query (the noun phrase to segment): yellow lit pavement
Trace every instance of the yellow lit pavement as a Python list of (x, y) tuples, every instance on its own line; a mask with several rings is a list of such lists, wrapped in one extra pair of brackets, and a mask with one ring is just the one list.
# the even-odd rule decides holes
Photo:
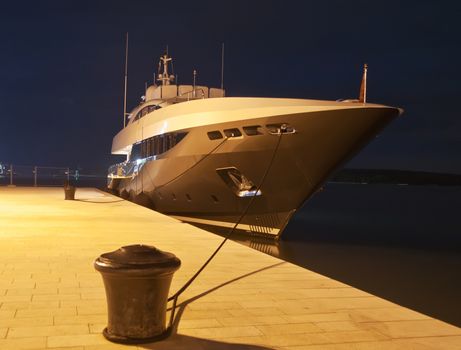
[(104, 290), (101, 277), (93, 268), (93, 260), (102, 253), (114, 250), (124, 245), (140, 243), (152, 245), (175, 254), (182, 260), (182, 266), (174, 275), (171, 293), (175, 291), (196, 271), (223, 239), (214, 235), (155, 212), (93, 189), (77, 189), (76, 201), (65, 201), (62, 188), (0, 188), (0, 349), (50, 349), (85, 350), (102, 349), (293, 349), (461, 349), (461, 329), (410, 310), (300, 267), (285, 262), (233, 242), (228, 242), (209, 266), (182, 296), (177, 314), (177, 328), (171, 337), (161, 342), (135, 346), (118, 345), (105, 340), (101, 333), (106, 324), (107, 314)]

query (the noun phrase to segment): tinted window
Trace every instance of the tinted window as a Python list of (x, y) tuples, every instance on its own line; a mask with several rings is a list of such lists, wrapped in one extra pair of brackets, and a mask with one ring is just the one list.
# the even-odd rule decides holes
[(141, 149), (142, 149), (142, 158), (145, 158), (161, 154), (169, 150), (182, 141), (187, 134), (187, 132), (173, 132), (168, 134), (159, 135), (149, 138), (143, 141)]
[(140, 143), (136, 144), (135, 143), (132, 147), (131, 155), (130, 156), (130, 160), (136, 160), (141, 158), (141, 150), (142, 144)]
[(246, 135), (251, 136), (257, 135), (261, 135), (263, 134), (261, 128), (262, 130), (261, 126), (257, 125), (255, 126), (249, 126), (243, 127), (243, 129)]
[(223, 136), (220, 131), (210, 131), (212, 132), (208, 132), (207, 134), (210, 140), (221, 139), (223, 138)]
[(224, 134), (228, 137), (238, 137), (242, 135), (239, 129), (237, 128), (233, 128), (231, 129), (226, 129), (224, 130)]

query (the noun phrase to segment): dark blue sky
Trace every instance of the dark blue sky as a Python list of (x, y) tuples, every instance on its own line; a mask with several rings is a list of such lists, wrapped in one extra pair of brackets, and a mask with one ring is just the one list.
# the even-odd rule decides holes
[(28, 165), (78, 166), (103, 171), (119, 158), (110, 157), (111, 139), (122, 125), (124, 50), (124, 37), (127, 30), (130, 35), (128, 106), (133, 107), (142, 95), (145, 82), (151, 80), (160, 55), (168, 43), (180, 83), (191, 83), (193, 68), (198, 70), (200, 84), (219, 86), (221, 42), (226, 44), (225, 85), (228, 96), (259, 96), (333, 99), (357, 97), (363, 63), (369, 63), (368, 101), (405, 108), (405, 114), (391, 125), (350, 163), (349, 167), (391, 168), (461, 173), (461, 118), (459, 110), (461, 75), (460, 71), (461, 53), (461, 5), (454, 1), (254, 1), (170, 1), (165, 5), (160, 1), (81, 1), (39, 1), (0, 5), (0, 162)]

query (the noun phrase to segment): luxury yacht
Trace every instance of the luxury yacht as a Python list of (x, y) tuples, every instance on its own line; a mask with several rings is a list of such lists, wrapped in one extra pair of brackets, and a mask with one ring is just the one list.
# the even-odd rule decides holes
[(367, 144), (391, 121), (401, 113), (401, 109), (366, 102), (366, 66), (364, 72), (360, 97), (356, 100), (334, 101), (302, 99), (226, 97), (224, 89), (195, 85), (177, 85), (169, 70), (172, 60), (166, 53), (160, 59), (157, 83), (147, 88), (141, 103), (128, 114), (124, 127), (113, 139), (112, 154), (126, 155), (126, 161), (110, 166), (108, 174), (108, 188), (118, 195), (183, 221), (216, 229), (231, 228), (238, 222), (237, 230), (278, 238), (297, 209), (317, 191), (331, 174)]

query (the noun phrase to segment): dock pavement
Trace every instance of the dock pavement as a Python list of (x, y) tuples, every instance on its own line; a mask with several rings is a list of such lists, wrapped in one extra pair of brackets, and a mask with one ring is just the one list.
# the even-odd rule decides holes
[(174, 253), (182, 262), (181, 268), (175, 273), (170, 291), (171, 295), (188, 280), (222, 241), (220, 237), (156, 212), (95, 189), (78, 187), (75, 200), (64, 200), (63, 188), (44, 188), (0, 187), (0, 349), (108, 350), (113, 349), (284, 349), (288, 350), (373, 349), (461, 349), (461, 329), (377, 297), (309, 270), (278, 259), (229, 240), (210, 264), (179, 299), (173, 334), (167, 339), (156, 343), (129, 346), (111, 343), (103, 337), (102, 330), (107, 324), (107, 309), (102, 277), (93, 267), (93, 262), (101, 254), (126, 245), (143, 243)]

